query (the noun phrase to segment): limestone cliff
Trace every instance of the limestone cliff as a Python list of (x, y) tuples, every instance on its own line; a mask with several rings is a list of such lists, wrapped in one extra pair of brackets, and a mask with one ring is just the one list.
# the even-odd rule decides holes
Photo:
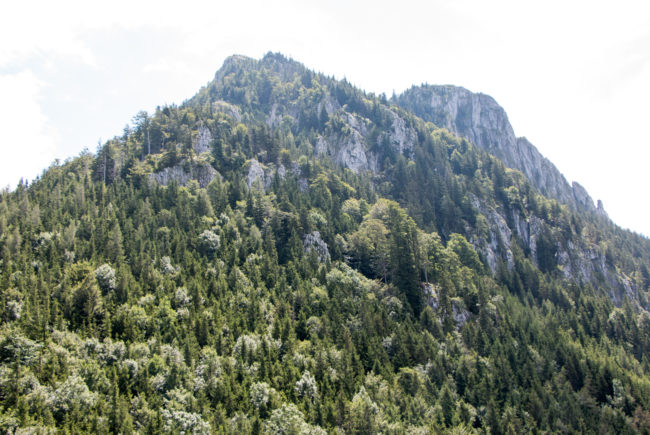
[(205, 162), (191, 162), (185, 161), (176, 165), (162, 169), (160, 171), (149, 174), (149, 179), (163, 185), (169, 184), (172, 180), (182, 186), (186, 185), (190, 180), (194, 180), (198, 181), (200, 187), (205, 187), (216, 177), (220, 177), (217, 171), (209, 164)]
[(554, 164), (546, 158), (524, 137), (516, 137), (505, 111), (492, 97), (479, 93), (474, 93), (462, 87), (450, 86), (425, 85), (418, 87), (413, 87), (395, 98), (393, 102), (424, 119), (467, 139), (474, 144), (499, 158), (509, 167), (520, 170), (540, 192), (561, 202), (572, 206), (580, 211), (594, 211), (604, 215), (603, 205), (597, 206), (583, 187), (577, 183), (570, 185)]
[[(335, 80), (321, 78), (319, 83), (314, 79), (315, 74), (301, 64), (271, 52), (259, 61), (243, 56), (237, 55), (227, 58), (205, 94), (196, 96), (193, 100), (198, 101), (204, 96), (210, 99), (214, 110), (226, 113), (238, 122), (252, 121), (257, 123), (262, 122), (272, 129), (289, 128), (296, 132), (302, 129), (312, 129), (317, 133), (312, 145), (315, 156), (328, 156), (339, 165), (355, 172), (378, 172), (386, 152), (412, 158), (417, 139), (415, 130), (396, 109), (385, 102), (375, 108), (380, 114), (372, 113), (383, 120), (383, 125), (378, 125), (370, 119), (363, 101), (365, 97), (346, 82), (341, 86)], [(250, 91), (240, 80), (244, 72), (253, 70), (257, 73), (255, 87), (259, 87), (256, 98), (252, 98)], [(294, 90), (297, 80), (310, 91), (299, 93)], [(341, 87), (356, 95), (341, 95)], [(241, 114), (246, 112), (252, 115), (246, 120)]]

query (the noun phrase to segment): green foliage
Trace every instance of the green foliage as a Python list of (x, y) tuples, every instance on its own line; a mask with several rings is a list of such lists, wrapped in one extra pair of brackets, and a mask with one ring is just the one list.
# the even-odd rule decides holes
[[(181, 107), (172, 106), (136, 116), (134, 129), (102, 146), (95, 157), (87, 153), (51, 168), (35, 183), (0, 193), (0, 427), (3, 432), (122, 433), (405, 433), (642, 432), (650, 429), (650, 317), (645, 313), (650, 252), (647, 241), (593, 219), (579, 216), (536, 193), (520, 175), (465, 142), (399, 111), (416, 133), (416, 146), (411, 157), (396, 153), (384, 139), (375, 145), (381, 168), (376, 174), (351, 172), (313, 155), (319, 135), (348, 128), (347, 114), (363, 119), (378, 137), (393, 123), (384, 101), (272, 53), (256, 64), (242, 58), (231, 58), (216, 80)], [(612, 273), (624, 274), (639, 298), (628, 300), (603, 276), (584, 276), (582, 282), (566, 279), (559, 256), (570, 242), (602, 255)], [(209, 182), (160, 185), (150, 180), (151, 172), (202, 159), (220, 173)], [(502, 210), (505, 224), (538, 225), (535, 253), (519, 237), (497, 238), (492, 210)], [(268, 187), (248, 186), (248, 162), (255, 157), (270, 171)], [(193, 146), (199, 124), (211, 132), (210, 152), (196, 156)], [(306, 236), (316, 231), (330, 256), (319, 256), (306, 245)], [(481, 241), (495, 245), (494, 257), (487, 257)], [(270, 128), (265, 121), (274, 106), (277, 115)]]

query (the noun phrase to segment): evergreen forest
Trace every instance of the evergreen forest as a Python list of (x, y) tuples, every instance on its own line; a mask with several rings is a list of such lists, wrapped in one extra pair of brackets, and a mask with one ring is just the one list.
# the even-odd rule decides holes
[[(65, 161), (55, 161), (39, 178), (0, 193), (0, 432), (12, 434), (86, 433), (271, 434), (391, 434), (650, 433), (650, 239), (619, 228), (605, 217), (577, 210), (539, 193), (523, 175), (472, 144), (396, 105), (390, 100), (314, 71), (272, 52), (259, 61), (233, 55), (210, 82), (184, 104), (159, 107), (154, 113), (139, 112), (117, 137)], [(536, 224), (533, 245), (514, 230), (524, 222)]]

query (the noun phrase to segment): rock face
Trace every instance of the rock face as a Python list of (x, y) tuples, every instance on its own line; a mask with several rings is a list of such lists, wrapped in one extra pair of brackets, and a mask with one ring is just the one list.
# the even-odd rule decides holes
[(259, 162), (257, 159), (253, 158), (246, 162), (244, 168), (247, 170), (246, 181), (248, 188), (258, 188), (263, 190), (267, 190), (271, 187), (274, 177), (277, 176), (282, 180), (289, 174), (297, 176), (299, 188), (303, 191), (307, 190), (309, 181), (301, 176), (300, 166), (293, 162), (287, 169), (283, 164), (279, 163), (277, 165), (272, 163), (267, 166)]
[[(507, 166), (521, 171), (541, 193), (581, 211), (594, 212), (606, 217), (601, 203), (598, 207), (583, 187), (576, 183), (570, 184), (554, 165), (547, 159), (524, 137), (517, 138), (504, 110), (491, 96), (472, 92), (462, 87), (425, 85), (411, 88), (390, 101), (419, 117), (466, 139), (502, 160)], [(366, 171), (378, 172), (385, 155), (378, 155), (378, 150), (387, 150), (412, 158), (417, 135), (398, 111), (384, 103), (378, 106), (387, 122), (382, 125), (379, 134), (371, 135), (377, 126), (357, 112), (349, 110), (349, 98), (340, 99), (337, 92), (323, 85), (308, 96), (269, 94), (262, 102), (252, 103), (253, 112), (263, 115), (262, 121), (272, 128), (277, 128), (287, 119), (295, 125), (306, 123), (313, 125), (313, 118), (324, 124), (321, 113), (326, 113), (334, 128), (324, 128), (322, 123), (314, 147), (316, 155), (328, 155), (338, 164), (358, 173)], [(269, 53), (260, 61), (236, 54), (228, 58), (216, 74), (212, 91), (216, 97), (212, 102), (214, 109), (227, 114), (239, 122), (242, 118), (237, 105), (242, 103), (223, 90), (236, 85), (240, 71), (253, 70), (259, 71), (262, 84), (276, 81), (290, 83), (299, 77), (308, 88), (314, 74), (302, 65), (279, 54)]]
[(283, 118), (279, 112), (278, 111), (278, 105), (277, 103), (272, 105), (271, 110), (268, 116), (265, 121), (268, 126), (274, 128), (272, 127), (276, 127), (281, 124)]
[(266, 173), (268, 172), (267, 168), (263, 167), (257, 159), (251, 159), (248, 163), (247, 185), (250, 188), (256, 185), (264, 189), (268, 189), (272, 181), (272, 177), (270, 173)]
[(315, 146), (315, 151), (317, 155), (329, 155), (336, 163), (357, 173), (367, 171), (377, 172), (378, 168), (378, 164), (376, 156), (369, 152), (366, 138), (369, 134), (368, 124), (367, 120), (346, 112), (339, 112), (340, 119), (345, 126), (341, 131), (331, 134), (326, 137), (319, 136)]
[(425, 85), (411, 88), (396, 98), (394, 102), (425, 120), (433, 123), (467, 139), (500, 159), (509, 167), (520, 170), (542, 194), (556, 199), (581, 211), (590, 211), (604, 214), (604, 210), (595, 206), (594, 202), (583, 187), (576, 183), (570, 185), (556, 167), (547, 159), (524, 137), (517, 138), (504, 110), (492, 97), (478, 93), (473, 93), (461, 87)]
[(408, 158), (412, 158), (417, 139), (415, 130), (407, 125), (406, 121), (395, 112), (383, 107), (384, 114), (390, 119), (390, 127), (373, 139), (371, 136), (372, 122), (358, 115), (340, 110), (334, 114), (345, 125), (341, 130), (326, 137), (319, 137), (315, 146), (315, 152), (319, 155), (329, 155), (336, 163), (357, 173), (361, 172), (370, 171), (375, 173), (379, 171), (379, 156), (374, 152), (370, 151), (373, 147), (380, 148), (386, 144), (395, 154), (401, 154)]
[(414, 145), (417, 139), (415, 130), (407, 125), (405, 120), (393, 111), (387, 109), (385, 111), (392, 120), (390, 130), (382, 134), (378, 139), (378, 144), (384, 141), (387, 141), (389, 146), (396, 152), (412, 158)]
[(206, 152), (210, 150), (210, 144), (212, 140), (212, 136), (210, 131), (206, 126), (201, 125), (198, 129), (198, 133), (196, 138), (193, 142), (192, 146), (196, 154), (200, 154)]
[(372, 161), (372, 157), (367, 155), (363, 137), (358, 131), (354, 130), (348, 137), (342, 139), (338, 144), (338, 151), (335, 157), (335, 161), (341, 165), (350, 169), (357, 173), (366, 170), (376, 170), (376, 164)]
[[(412, 88), (395, 98), (394, 102), (422, 118), (461, 136), (500, 159), (508, 166), (521, 171), (541, 193), (582, 212), (594, 213), (607, 218), (601, 200), (596, 205), (584, 187), (575, 182), (570, 185), (556, 167), (547, 159), (524, 137), (517, 138), (505, 112), (494, 99), (486, 95), (473, 93), (463, 88), (451, 86), (424, 86)], [(635, 298), (633, 286), (608, 263), (605, 249), (597, 243), (592, 243), (580, 237), (554, 237), (564, 242), (550, 245), (546, 242), (549, 229), (540, 218), (533, 215), (525, 216), (514, 210), (506, 211), (480, 201), (474, 196), (471, 203), (487, 221), (487, 234), (475, 234), (469, 237), (471, 242), (479, 253), (483, 256), (492, 272), (496, 273), (499, 263), (503, 262), (507, 269), (512, 270), (514, 266), (513, 244), (519, 241), (527, 251), (532, 262), (541, 269), (541, 256), (548, 258), (550, 251), (556, 268), (569, 280), (602, 283), (611, 289), (610, 297), (616, 304), (620, 303), (625, 295), (631, 300)], [(472, 234), (472, 229), (467, 227), (467, 233)]]
[(319, 262), (327, 262), (330, 258), (328, 247), (325, 241), (323, 241), (318, 231), (312, 231), (312, 232), (304, 236), (304, 248), (306, 253), (315, 252)]
[(160, 184), (165, 185), (169, 184), (174, 179), (179, 185), (184, 186), (192, 179), (197, 180), (201, 187), (206, 187), (215, 177), (220, 176), (216, 170), (210, 165), (206, 163), (195, 163), (183, 162), (174, 166), (165, 168), (160, 171), (149, 175), (150, 180), (154, 181)]
[(230, 104), (222, 100), (218, 100), (213, 103), (213, 108), (215, 112), (223, 113), (229, 116), (237, 122), (241, 122), (242, 119), (240, 111), (238, 107)]
[[(313, 145), (315, 155), (328, 156), (336, 163), (357, 173), (369, 171), (377, 173), (384, 158), (378, 150), (388, 150), (412, 159), (417, 141), (417, 133), (399, 113), (384, 103), (378, 106), (385, 123), (380, 128), (357, 108), (351, 109), (347, 97), (338, 96), (335, 88), (324, 86), (316, 87), (309, 84), (314, 74), (302, 65), (277, 54), (268, 53), (261, 61), (238, 55), (227, 58), (222, 67), (216, 74), (210, 92), (214, 110), (225, 113), (237, 121), (243, 119), (236, 105), (242, 105), (242, 98), (236, 98), (225, 90), (238, 85), (238, 75), (243, 71), (255, 70), (259, 72), (261, 83), (285, 82), (291, 83), (298, 78), (311, 90), (308, 95), (295, 95), (290, 92), (284, 94), (274, 92), (256, 100), (246, 100), (245, 104), (250, 111), (246, 113), (249, 118), (252, 114), (257, 122), (263, 122), (272, 129), (287, 125), (299, 128), (313, 128), (318, 134)], [(260, 172), (252, 166), (254, 172)], [(328, 123), (328, 119), (335, 122)], [(243, 122), (252, 120), (248, 118)]]
[[(451, 314), (457, 331), (470, 319), (471, 313), (466, 309), (465, 304), (461, 298), (452, 298), (451, 302), (452, 310)], [(436, 284), (425, 283), (422, 287), (427, 305), (440, 315), (440, 307), (439, 294), (438, 296), (439, 289)]]
[[(536, 266), (541, 268), (539, 256), (545, 232), (550, 231), (542, 219), (534, 215), (525, 216), (516, 210), (507, 211), (480, 200), (471, 194), (471, 204), (485, 218), (487, 225), (487, 234), (481, 235), (471, 228), (466, 228), (470, 241), (476, 250), (485, 260), (492, 273), (496, 273), (500, 262), (510, 271), (515, 267), (513, 249), (517, 243), (529, 252), (529, 258)], [(544, 246), (545, 252), (552, 250), (556, 269), (568, 280), (605, 284), (610, 290), (609, 296), (615, 304), (621, 303), (624, 295), (634, 301), (637, 297), (634, 287), (627, 277), (619, 275), (607, 260), (606, 248), (597, 243), (589, 242), (579, 237), (565, 238), (559, 243)]]
[(498, 263), (500, 259), (504, 259), (508, 270), (512, 270), (514, 266), (514, 257), (511, 248), (512, 231), (508, 225), (505, 217), (498, 213), (496, 209), (485, 204), (480, 201), (474, 196), (472, 196), (472, 204), (486, 219), (489, 227), (487, 238), (473, 237), (470, 241), (474, 245), (475, 249), (485, 257), (492, 273), (496, 272)]

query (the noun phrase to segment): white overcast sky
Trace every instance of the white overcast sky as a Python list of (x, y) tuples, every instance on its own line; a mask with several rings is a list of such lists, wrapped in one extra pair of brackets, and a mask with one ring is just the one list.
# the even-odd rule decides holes
[(152, 110), (158, 105), (183, 102), (209, 81), (228, 55), (242, 54), (257, 58), (270, 51), (283, 53), (320, 72), (346, 79), (365, 90), (390, 95), (416, 84), (454, 84), (493, 96), (505, 109), (518, 136), (525, 136), (571, 180), (583, 183), (594, 199), (602, 199), (607, 211), (617, 224), (650, 236), (649, 166), (650, 148), (650, 1), (487, 1), (475, 0), (431, 1), (210, 1), (22, 1), (4, 3), (0, 20), (0, 186), (14, 186), (21, 177), (32, 180), (56, 158), (74, 157), (85, 147), (95, 152), (98, 143), (118, 134), (139, 110)]

